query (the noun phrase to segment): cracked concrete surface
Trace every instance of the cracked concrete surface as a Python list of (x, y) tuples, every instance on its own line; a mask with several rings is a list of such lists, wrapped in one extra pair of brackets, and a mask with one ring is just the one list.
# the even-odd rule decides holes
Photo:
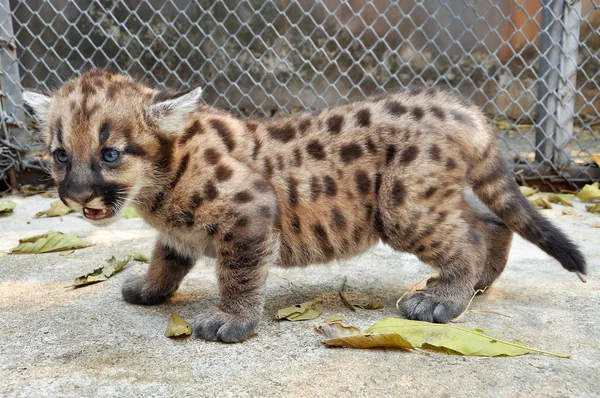
[[(74, 278), (96, 267), (115, 254), (118, 259), (137, 251), (149, 254), (156, 234), (139, 219), (123, 220), (106, 229), (96, 229), (76, 214), (50, 219), (31, 219), (36, 212), (47, 208), (51, 199), (13, 197), (17, 204), (14, 214), (0, 217), (0, 395), (4, 397), (159, 396), (262, 396), (555, 396), (599, 396), (600, 388), (600, 216), (586, 213), (582, 204), (576, 203), (571, 215), (563, 215), (561, 205), (543, 211), (580, 244), (589, 261), (589, 282), (585, 284), (535, 247), (519, 238), (514, 241), (507, 269), (493, 287), (474, 301), (470, 309), (494, 311), (507, 316), (472, 311), (458, 321), (463, 325), (488, 330), (533, 347), (571, 355), (571, 360), (536, 354), (512, 358), (482, 358), (390, 350), (327, 349), (311, 328), (330, 316), (343, 315), (350, 324), (365, 328), (375, 321), (397, 315), (395, 301), (404, 292), (433, 271), (410, 255), (398, 254), (381, 245), (357, 258), (338, 264), (288, 270), (274, 268), (269, 276), (265, 314), (254, 336), (242, 343), (230, 345), (189, 339), (171, 340), (163, 336), (171, 311), (191, 320), (202, 301), (218, 299), (213, 266), (199, 262), (170, 302), (152, 308), (129, 305), (121, 299), (120, 285), (129, 274), (143, 272), (148, 265), (135, 263), (107, 281), (76, 290), (68, 287)], [(63, 256), (57, 253), (37, 255), (7, 255), (20, 238), (55, 230), (83, 236), (97, 245)], [(277, 309), (315, 298), (323, 300), (325, 311), (318, 320), (302, 322), (275, 321)], [(350, 312), (338, 298), (337, 289), (347, 275), (347, 296), (358, 302), (374, 297), (386, 305), (383, 310)]]

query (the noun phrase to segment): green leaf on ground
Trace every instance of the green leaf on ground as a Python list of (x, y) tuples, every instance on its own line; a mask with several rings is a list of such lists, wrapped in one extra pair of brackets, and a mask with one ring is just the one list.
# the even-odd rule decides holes
[(8, 200), (6, 201), (0, 201), (0, 213), (12, 213), (16, 206), (16, 204), (14, 201)]
[(61, 217), (70, 213), (74, 212), (76, 211), (66, 206), (61, 200), (57, 200), (50, 203), (50, 209), (36, 213), (35, 218), (39, 218), (45, 215), (48, 217)]
[(538, 190), (534, 188), (523, 186), (521, 186), (519, 187), (522, 194), (526, 197), (532, 196), (538, 192)]
[(548, 352), (504, 341), (485, 335), (482, 330), (461, 327), (450, 324), (439, 324), (395, 318), (390, 318), (377, 322), (364, 332), (368, 334), (391, 333), (397, 333), (411, 343), (414, 347), (449, 353), (457, 353), (462, 355), (491, 357), (498, 356), (517, 356), (533, 352), (543, 353), (563, 358), (570, 358), (567, 356)]
[(323, 306), (321, 302), (316, 300), (312, 300), (297, 305), (285, 308), (279, 310), (276, 316), (276, 319), (285, 319), (291, 321), (296, 321), (309, 320), (314, 319), (320, 316), (323, 311)]
[(597, 204), (591, 205), (586, 206), (586, 210), (589, 212), (594, 213), (600, 213), (600, 203), (595, 203)]
[(130, 261), (132, 257), (128, 256), (122, 260), (117, 260), (114, 256), (107, 261), (108, 265), (103, 267), (97, 268), (90, 272), (82, 276), (76, 278), (73, 285), (76, 288), (103, 281), (107, 280), (109, 278), (121, 270)]
[(52, 231), (48, 233), (19, 240), (19, 245), (11, 250), (10, 254), (35, 254), (80, 249), (94, 245), (77, 237), (78, 236), (64, 234), (56, 231)]
[(133, 207), (129, 206), (128, 207), (127, 206), (123, 212), (122, 217), (123, 218), (128, 219), (135, 218), (139, 218), (139, 216), (135, 209)]
[(600, 199), (600, 185), (598, 181), (593, 184), (588, 184), (583, 187), (580, 192), (575, 195), (583, 202), (591, 201), (595, 200)]
[(170, 338), (183, 336), (187, 336), (191, 335), (192, 331), (192, 326), (178, 315), (174, 313), (171, 313), (168, 325), (165, 332), (165, 336)]
[(149, 258), (144, 254), (139, 252), (133, 254), (132, 258), (136, 261), (147, 263), (149, 262)]

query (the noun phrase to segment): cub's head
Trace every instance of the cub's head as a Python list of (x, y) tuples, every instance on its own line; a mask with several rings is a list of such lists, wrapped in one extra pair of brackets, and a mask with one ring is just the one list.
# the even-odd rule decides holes
[(201, 92), (200, 88), (178, 93), (168, 90), (158, 91), (139, 83), (124, 75), (98, 70), (93, 70), (69, 81), (53, 93), (24, 92), (24, 101), (31, 106), (41, 123), (47, 150), (52, 155), (51, 172), (57, 185), (60, 198), (66, 205), (82, 213), (87, 220), (98, 226), (106, 226), (118, 219), (126, 205), (143, 206), (161, 192), (163, 180), (168, 173), (173, 154), (172, 143), (175, 135), (183, 131), (189, 113), (196, 111)]

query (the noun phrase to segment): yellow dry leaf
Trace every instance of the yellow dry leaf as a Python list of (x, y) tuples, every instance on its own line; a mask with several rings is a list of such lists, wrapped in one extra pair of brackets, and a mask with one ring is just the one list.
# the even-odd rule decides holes
[(600, 191), (599, 182), (595, 182), (594, 184), (588, 184), (583, 187), (580, 192), (575, 195), (583, 202), (596, 200), (600, 198)]
[(323, 306), (321, 302), (316, 300), (312, 300), (293, 306), (284, 308), (279, 310), (276, 316), (276, 319), (284, 319), (292, 321), (310, 320), (319, 317), (323, 311)]
[(165, 336), (170, 338), (174, 337), (187, 336), (191, 335), (192, 331), (192, 327), (190, 323), (187, 322), (178, 315), (174, 313), (171, 313), (168, 325), (165, 332)]
[(56, 252), (68, 250), (73, 250), (88, 247), (93, 245), (73, 235), (68, 235), (55, 231), (50, 232), (45, 234), (22, 239), (19, 240), (19, 245), (11, 250), (10, 254), (34, 254)]
[(526, 197), (532, 196), (538, 192), (538, 190), (534, 188), (523, 186), (521, 186), (519, 187), (522, 194)]
[(586, 210), (589, 212), (594, 213), (600, 213), (600, 203), (595, 203), (597, 204), (591, 205), (586, 206)]
[(35, 218), (39, 218), (43, 216), (52, 217), (61, 217), (75, 211), (67, 206), (60, 200), (57, 200), (50, 203), (50, 209), (36, 213)]
[(16, 206), (16, 204), (14, 201), (8, 200), (6, 201), (0, 201), (0, 213), (12, 213)]

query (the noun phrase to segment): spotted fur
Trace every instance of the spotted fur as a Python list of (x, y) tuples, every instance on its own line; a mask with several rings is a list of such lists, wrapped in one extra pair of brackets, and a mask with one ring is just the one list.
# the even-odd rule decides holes
[[(567, 237), (542, 216), (522, 197), (496, 146), (495, 137), (480, 110), (443, 90), (419, 90), (387, 95), (295, 117), (247, 121), (201, 104), (198, 89), (180, 93), (155, 90), (122, 75), (94, 70), (72, 80), (50, 96), (27, 92), (25, 97), (43, 121), (48, 150), (55, 155), (64, 150), (69, 162), (52, 164), (60, 198), (78, 210), (108, 208), (115, 216), (95, 223), (101, 225), (114, 221), (127, 203), (135, 206), (146, 222), (160, 232), (147, 275), (131, 278), (122, 289), (126, 301), (138, 304), (156, 304), (170, 298), (199, 256), (216, 257), (221, 304), (202, 313), (194, 322), (195, 335), (205, 339), (230, 342), (242, 340), (254, 330), (262, 315), (265, 279), (269, 265), (291, 267), (342, 259), (360, 254), (380, 240), (399, 251), (412, 253), (441, 272), (439, 282), (403, 301), (403, 309), (408, 318), (445, 323), (463, 311), (474, 289), (490, 285), (503, 271), (514, 230), (556, 258), (568, 270), (585, 272), (585, 259)], [(113, 163), (102, 160), (107, 147), (120, 151), (120, 159)]]

